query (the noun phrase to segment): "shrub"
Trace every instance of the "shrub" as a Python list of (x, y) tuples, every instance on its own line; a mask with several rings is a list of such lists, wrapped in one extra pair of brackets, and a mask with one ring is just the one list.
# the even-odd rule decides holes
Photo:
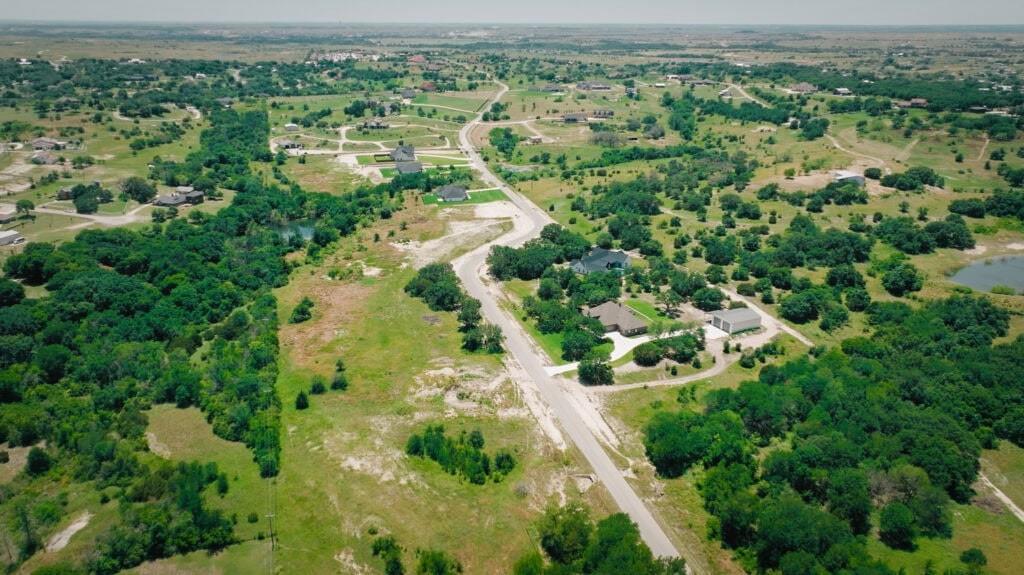
[(295, 402), (295, 406), (297, 410), (306, 410), (309, 406), (309, 402), (308, 397), (305, 391), (300, 391), (296, 397)]
[(288, 322), (294, 324), (305, 322), (312, 318), (312, 309), (315, 303), (307, 297), (303, 297), (299, 304), (294, 308)]
[(611, 367), (608, 363), (594, 359), (585, 359), (579, 363), (578, 373), (580, 382), (585, 385), (612, 385), (614, 382), (614, 375)]

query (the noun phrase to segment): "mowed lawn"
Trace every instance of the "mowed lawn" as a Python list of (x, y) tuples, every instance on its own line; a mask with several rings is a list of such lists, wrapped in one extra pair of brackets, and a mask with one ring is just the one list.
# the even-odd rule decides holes
[[(443, 202), (447, 206), (469, 205), (486, 203), (490, 202), (507, 200), (507, 196), (499, 189), (498, 188), (467, 192), (469, 196), (467, 200), (459, 202)], [(423, 203), (428, 205), (440, 203), (436, 195), (432, 193), (423, 194)]]

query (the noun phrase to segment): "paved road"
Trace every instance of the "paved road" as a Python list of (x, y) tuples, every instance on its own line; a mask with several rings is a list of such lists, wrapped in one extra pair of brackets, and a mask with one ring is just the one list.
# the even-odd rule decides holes
[[(469, 134), (481, 119), (480, 115), (460, 129), (459, 140), (473, 167), (479, 171), (482, 180), (488, 185), (502, 189), (519, 211), (522, 225), (493, 242), (480, 247), (454, 261), (453, 265), (467, 292), (473, 297), (481, 301), (483, 317), (503, 329), (507, 351), (536, 384), (541, 397), (547, 404), (565, 432), (587, 460), (620, 508), (638, 525), (641, 535), (656, 556), (678, 557), (679, 553), (648, 508), (629, 484), (573, 406), (567, 395), (545, 371), (545, 361), (535, 349), (528, 336), (514, 319), (501, 309), (495, 296), (485, 283), (485, 259), (492, 245), (519, 245), (538, 235), (542, 227), (552, 221), (545, 212), (506, 185), (493, 174), (471, 144)], [(499, 82), (500, 89), (493, 100), (498, 101), (508, 90), (508, 86)]]

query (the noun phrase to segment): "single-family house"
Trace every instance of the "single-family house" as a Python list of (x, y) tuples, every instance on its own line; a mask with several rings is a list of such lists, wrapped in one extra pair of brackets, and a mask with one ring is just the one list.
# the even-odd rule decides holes
[(799, 94), (811, 94), (817, 92), (817, 87), (812, 84), (805, 82), (801, 82), (791, 86), (788, 90), (792, 93)]
[(412, 89), (405, 89), (401, 91), (401, 97), (406, 100), (410, 100), (414, 99), (417, 95), (416, 90)]
[(529, 144), (534, 145), (540, 144), (543, 143), (543, 137), (534, 135), (535, 136), (530, 136), (528, 140)]
[(454, 184), (449, 184), (435, 191), (435, 195), (440, 202), (459, 202), (468, 200), (469, 196), (465, 186)]
[(615, 113), (614, 110), (608, 109), (598, 109), (593, 112), (593, 118), (605, 119), (614, 117)]
[(31, 158), (31, 163), (38, 165), (52, 165), (58, 163), (59, 157), (48, 151), (41, 151), (34, 154)]
[(388, 129), (390, 127), (389, 123), (384, 121), (379, 118), (373, 118), (363, 122), (362, 127), (363, 129), (372, 130)]
[(23, 244), (26, 240), (22, 234), (13, 230), (8, 230), (4, 231), (0, 231), (0, 246)]
[(0, 203), (0, 223), (7, 223), (16, 219), (17, 215), (17, 210), (15, 204), (5, 203)]
[(153, 203), (155, 206), (162, 207), (178, 207), (188, 203), (187, 198), (183, 195), (173, 193), (171, 194), (161, 195), (156, 198)]
[(389, 156), (391, 160), (397, 163), (404, 162), (414, 162), (416, 159), (414, 146), (405, 144), (404, 145), (400, 145), (389, 153)]
[(73, 199), (72, 191), (72, 187), (68, 186), (60, 188), (57, 192), (56, 196), (57, 200), (64, 200), (64, 201)]
[(62, 149), (66, 146), (66, 142), (45, 137), (41, 137), (33, 140), (31, 143), (33, 149), (39, 151), (45, 151), (58, 150)]
[(848, 170), (839, 170), (834, 172), (833, 177), (833, 181), (837, 183), (855, 183), (859, 186), (865, 186), (865, 176), (861, 173)]
[(629, 267), (630, 258), (625, 252), (617, 250), (609, 250), (598, 247), (592, 250), (580, 259), (572, 261), (570, 264), (571, 269), (577, 273), (584, 275), (600, 271), (623, 270)]
[(216, 98), (216, 102), (223, 107), (228, 108), (233, 104), (234, 100), (229, 97)]
[(302, 143), (292, 139), (285, 139), (277, 142), (278, 148), (285, 150), (302, 149), (303, 145)]
[(423, 172), (423, 165), (419, 162), (398, 162), (395, 167), (397, 172), (402, 175), (414, 174)]
[(295, 132), (299, 131), (299, 127), (297, 124), (293, 123), (288, 123), (284, 125), (284, 127), (285, 131), (290, 132)]
[(611, 85), (595, 82), (585, 81), (577, 84), (577, 89), (584, 91), (608, 91), (612, 89)]
[(617, 331), (624, 336), (632, 336), (644, 333), (648, 330), (646, 323), (641, 319), (628, 307), (618, 302), (610, 301), (585, 310), (584, 314), (601, 322), (606, 332)]
[(563, 114), (562, 118), (563, 122), (568, 123), (586, 123), (589, 118), (588, 114), (584, 112), (576, 112), (570, 113)]
[(842, 87), (833, 89), (833, 94), (839, 96), (852, 96), (853, 94), (852, 90), (848, 88)]
[(564, 89), (563, 87), (557, 84), (548, 84), (542, 87), (540, 91), (551, 93), (558, 93), (563, 91)]
[(711, 312), (709, 322), (715, 327), (731, 335), (739, 332), (756, 329), (761, 326), (761, 318), (758, 313), (749, 308), (735, 308), (737, 309), (721, 310)]

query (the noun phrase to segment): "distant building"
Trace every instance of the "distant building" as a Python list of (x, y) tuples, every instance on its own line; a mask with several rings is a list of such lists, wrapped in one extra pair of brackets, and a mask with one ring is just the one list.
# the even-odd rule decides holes
[(289, 139), (285, 139), (277, 142), (278, 149), (288, 150), (301, 149), (304, 147), (302, 143), (295, 140)]
[(372, 130), (387, 129), (391, 126), (387, 123), (379, 118), (373, 118), (363, 122), (362, 127), (364, 129)]
[(0, 246), (13, 245), (24, 243), (26, 239), (19, 232), (11, 230), (0, 231)]
[(449, 184), (435, 191), (435, 195), (440, 202), (459, 202), (468, 200), (469, 198), (468, 192), (465, 186), (453, 184)]
[(166, 207), (177, 207), (188, 204), (193, 205), (203, 203), (205, 196), (205, 192), (197, 190), (190, 186), (178, 186), (172, 193), (159, 196), (153, 202), (155, 206)]
[(217, 98), (216, 101), (217, 103), (226, 108), (230, 107), (234, 101), (232, 98), (228, 97)]
[(299, 126), (297, 124), (293, 123), (288, 123), (284, 125), (284, 129), (288, 132), (296, 132), (299, 130)]
[(535, 145), (543, 143), (543, 138), (540, 136), (530, 136), (528, 142), (533, 145)]
[(58, 200), (69, 200), (73, 199), (72, 188), (73, 187), (67, 186), (60, 188), (57, 192), (56, 196)]
[(841, 87), (833, 90), (834, 95), (841, 96), (850, 96), (854, 94), (850, 88)]
[(17, 210), (15, 204), (5, 203), (0, 203), (0, 223), (7, 223), (16, 219), (17, 215)]
[(817, 87), (811, 84), (805, 82), (801, 82), (793, 85), (789, 88), (789, 92), (797, 94), (811, 94), (817, 92)]
[(58, 163), (59, 159), (57, 156), (47, 151), (41, 151), (34, 154), (31, 158), (31, 163), (38, 165), (52, 165)]
[(641, 319), (629, 308), (618, 302), (610, 301), (585, 310), (584, 314), (601, 322), (606, 332), (616, 331), (625, 336), (633, 336), (647, 332), (647, 324)]
[(408, 57), (408, 62), (414, 64), (424, 64), (427, 60), (425, 56), (419, 54)]
[(435, 92), (437, 90), (436, 86), (433, 82), (429, 81), (424, 81), (420, 86), (420, 90), (427, 93)]
[(896, 101), (895, 104), (898, 108), (908, 109), (906, 108), (926, 108), (928, 105), (928, 100), (923, 98), (913, 98), (909, 100), (904, 100)]
[(761, 326), (761, 316), (751, 309), (747, 308), (737, 308), (735, 309), (713, 311), (710, 315), (710, 323), (715, 327), (731, 335), (739, 332), (756, 329)]
[(66, 142), (45, 137), (41, 137), (33, 140), (31, 143), (33, 149), (39, 151), (45, 151), (58, 150), (62, 149), (66, 146)]
[(548, 84), (539, 89), (541, 91), (551, 93), (556, 93), (563, 92), (564, 88), (560, 85), (551, 83), (553, 84)]
[(417, 92), (413, 89), (405, 89), (401, 91), (401, 96), (403, 99), (410, 100), (414, 99), (417, 95)]
[(415, 149), (412, 145), (401, 145), (389, 153), (389, 156), (391, 160), (397, 163), (406, 162), (412, 162), (416, 160)]
[(581, 258), (570, 263), (570, 267), (577, 273), (585, 275), (595, 272), (602, 271), (623, 270), (629, 266), (629, 256), (624, 252), (616, 250), (609, 250), (599, 247), (592, 250)]
[(608, 109), (601, 109), (593, 111), (593, 117), (601, 119), (613, 118), (615, 114), (614, 110)]
[(419, 162), (398, 162), (396, 165), (396, 170), (399, 174), (403, 175), (419, 173), (423, 172), (423, 165)]
[(585, 81), (577, 84), (576, 89), (584, 91), (609, 91), (613, 88), (610, 85), (602, 83)]
[(862, 173), (846, 170), (840, 170), (835, 172), (834, 173), (834, 182), (839, 183), (855, 183), (859, 186), (865, 186), (865, 177)]
[(562, 118), (563, 122), (568, 123), (586, 123), (589, 118), (588, 114), (581, 112), (574, 113), (569, 113), (563, 114)]

